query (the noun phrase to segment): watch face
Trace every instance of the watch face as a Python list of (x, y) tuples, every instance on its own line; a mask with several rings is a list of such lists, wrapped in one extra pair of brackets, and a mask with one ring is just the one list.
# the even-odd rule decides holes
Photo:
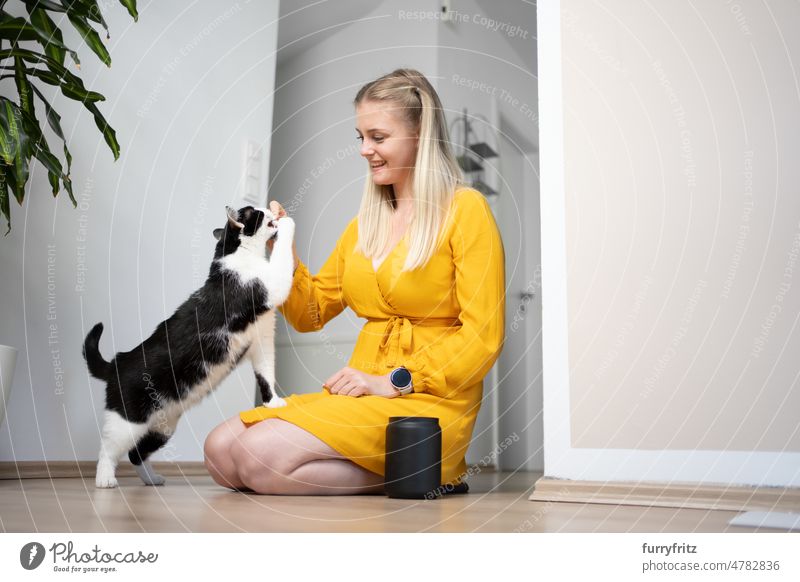
[(393, 371), (390, 379), (392, 383), (395, 387), (402, 388), (406, 387), (410, 384), (412, 379), (411, 374), (407, 369), (403, 368), (398, 368)]

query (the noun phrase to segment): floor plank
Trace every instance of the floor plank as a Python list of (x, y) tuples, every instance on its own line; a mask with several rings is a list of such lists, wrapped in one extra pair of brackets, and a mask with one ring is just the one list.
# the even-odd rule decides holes
[(729, 526), (727, 522), (739, 512), (532, 501), (527, 500), (540, 473), (504, 473), (485, 471), (470, 478), (470, 493), (427, 501), (391, 499), (382, 495), (346, 496), (269, 496), (231, 492), (217, 485), (208, 476), (170, 477), (165, 487), (146, 487), (135, 477), (120, 478), (121, 487), (113, 490), (97, 490), (92, 480), (75, 478), (10, 480), (0, 481), (0, 531), (9, 532), (756, 532), (760, 529)]

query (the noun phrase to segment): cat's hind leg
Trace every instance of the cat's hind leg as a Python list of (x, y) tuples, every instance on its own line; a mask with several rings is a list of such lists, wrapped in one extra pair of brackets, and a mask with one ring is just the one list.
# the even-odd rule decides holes
[(99, 456), (96, 473), (96, 488), (114, 488), (118, 484), (115, 474), (117, 465), (121, 457), (143, 437), (148, 431), (147, 425), (143, 423), (133, 423), (128, 421), (115, 411), (106, 410)]
[(155, 471), (150, 462), (149, 457), (164, 446), (174, 433), (180, 415), (160, 410), (156, 416), (157, 423), (151, 425), (150, 429), (135, 445), (128, 453), (129, 459), (143, 483), (149, 486), (159, 486), (164, 485), (166, 479)]
[(141, 480), (147, 485), (152, 486), (159, 486), (165, 484), (165, 478), (154, 470), (148, 459), (150, 455), (165, 445), (169, 437), (158, 432), (150, 431), (129, 451), (129, 458)]

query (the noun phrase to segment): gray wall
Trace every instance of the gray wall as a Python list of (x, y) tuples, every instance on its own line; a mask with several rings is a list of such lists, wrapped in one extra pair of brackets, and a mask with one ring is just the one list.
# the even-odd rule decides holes
[(539, 264), (538, 167), (526, 158), (538, 151), (538, 133), (535, 6), (522, 2), (493, 2), (485, 0), (463, 0), (452, 4), (453, 12), (450, 22), (440, 22), (438, 59), (440, 79), (438, 89), (451, 121), (458, 120), (452, 129), (452, 138), (460, 145), (463, 141), (462, 109), (467, 108), (474, 133), (470, 140), (487, 142), (501, 156), (485, 160), (485, 181), (500, 193), (491, 200), (506, 252), (506, 344), (493, 371), (497, 374), (485, 382), (484, 401), (474, 435), (476, 445), (491, 451), (508, 436), (515, 437), (515, 445), (502, 450), (494, 461), (504, 469), (542, 470), (541, 337), (540, 297), (525, 305), (524, 319), (520, 320), (520, 294), (533, 280)]
[[(562, 0), (560, 12), (563, 144), (563, 192), (549, 193), (564, 206), (564, 229), (568, 378), (553, 368), (551, 388), (556, 391), (568, 386), (568, 407), (547, 409), (555, 437), (562, 426), (569, 426), (567, 449), (586, 451), (617, 466), (580, 466), (552, 455), (547, 474), (577, 478), (643, 478), (797, 485), (800, 444), (797, 415), (800, 405), (797, 357), (800, 348), (797, 258), (800, 253), (800, 168), (795, 161), (800, 150), (800, 90), (795, 79), (800, 43), (793, 33), (800, 22), (798, 3), (779, 1), (756, 5), (716, 2), (635, 3), (615, 0), (599, 4)], [(542, 149), (559, 145), (550, 134)]]
[[(0, 431), (0, 461), (96, 459), (104, 394), (101, 382), (89, 378), (80, 352), (83, 336), (96, 321), (106, 323), (100, 349), (108, 360), (115, 351), (133, 349), (204, 280), (214, 251), (211, 230), (224, 222), (224, 205), (240, 202), (243, 144), (248, 139), (267, 146), (271, 124), (278, 1), (213, 4), (140, 3), (140, 20), (135, 25), (121, 6), (111, 4), (105, 12), (112, 36), (108, 46), (114, 63), (108, 70), (84, 47), (80, 74), (88, 86), (108, 97), (101, 109), (116, 130), (123, 153), (115, 164), (90, 116), (77, 105), (43, 88), (60, 113), (75, 161), (72, 172), (79, 209), (73, 209), (65, 193), (52, 200), (45, 175), (37, 166), (24, 207), (12, 203), (13, 230), (0, 244), (3, 275), (0, 279), (0, 342), (20, 349), (7, 422)], [(202, 460), (202, 440), (214, 425), (253, 403), (251, 370), (242, 368), (202, 405), (186, 414), (172, 443), (155, 459)], [(67, 40), (76, 45), (74, 33)]]
[[(270, 198), (282, 202), (298, 222), (296, 237), (299, 253), (314, 274), (322, 265), (348, 221), (357, 213), (368, 168), (359, 154), (352, 101), (361, 85), (400, 66), (420, 69), (437, 89), (451, 123), (460, 117), (463, 106), (488, 120), (475, 122), (479, 136), (496, 146), (501, 123), (517, 128), (513, 138), (524, 151), (536, 147), (535, 17), (532, 6), (507, 7), (488, 2), (463, 1), (454, 5), (454, 19), (446, 23), (435, 16), (439, 3), (422, 0), (407, 1), (387, 0), (380, 3), (361, 3), (366, 7), (357, 17), (345, 11), (340, 15), (332, 15), (301, 32), (320, 35), (319, 43), (303, 40), (303, 50), (294, 50), (285, 62), (279, 59), (271, 168)], [(317, 392), (326, 378), (347, 363), (363, 322), (348, 309), (317, 334), (297, 334), (280, 319), (278, 384), (287, 392)], [(491, 374), (485, 381), (485, 401), (475, 429), (475, 440), (466, 458), (477, 462), (515, 429), (524, 440), (527, 435), (511, 426), (530, 426), (529, 408), (512, 405), (526, 389), (524, 382), (504, 387), (500, 396), (493, 390)], [(510, 192), (519, 198), (507, 207), (495, 207), (499, 222), (507, 221), (517, 241), (512, 248), (521, 246), (520, 221), (523, 192)], [(508, 253), (508, 273), (520, 275), (524, 262), (538, 263), (538, 246), (530, 257), (518, 252)], [(526, 461), (531, 453), (517, 446), (520, 453), (513, 461), (515, 469)], [(511, 424), (497, 429), (498, 404)], [(316, 18), (314, 10), (305, 10), (289, 17)], [(501, 167), (486, 178), (499, 185)], [(490, 19), (508, 27), (500, 30), (488, 23)], [(492, 101), (506, 95), (510, 96), (497, 107)], [(541, 447), (541, 433), (534, 448)], [(497, 88), (494, 96), (487, 86)], [(514, 418), (518, 411), (525, 418)]]
[[(364, 3), (365, 9), (359, 17), (346, 14), (325, 22), (317, 21), (313, 8), (289, 17), (313, 19), (310, 35), (332, 26), (336, 32), (323, 34), (319, 43), (306, 42), (303, 51), (293, 51), (290, 59), (280, 61), (276, 73), (276, 95), (268, 198), (281, 202), (298, 223), (295, 238), (299, 255), (314, 274), (321, 268), (350, 219), (357, 214), (368, 169), (359, 153), (360, 143), (356, 138), (353, 98), (363, 84), (400, 66), (416, 67), (427, 75), (436, 76), (435, 63), (436, 23), (398, 20), (398, 9), (427, 8), (430, 3), (419, 0), (412, 2)], [(279, 318), (277, 383), (287, 393), (317, 392), (329, 376), (347, 364), (363, 321), (348, 308), (317, 334), (297, 334), (283, 318)]]

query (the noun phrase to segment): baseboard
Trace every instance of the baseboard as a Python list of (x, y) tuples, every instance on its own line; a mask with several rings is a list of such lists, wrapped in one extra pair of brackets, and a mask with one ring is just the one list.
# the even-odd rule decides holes
[[(0, 479), (30, 479), (95, 478), (96, 461), (27, 461), (25, 462), (0, 462)], [(165, 476), (207, 476), (208, 472), (202, 462), (154, 462), (152, 465), (157, 472)], [(119, 477), (125, 477), (136, 476), (133, 465), (128, 462), (119, 464), (116, 474)]]
[(738, 511), (759, 509), (773, 511), (797, 511), (800, 506), (800, 488), (750, 487), (678, 483), (599, 482), (556, 479), (544, 476), (537, 481), (529, 500), (543, 502), (569, 502), (699, 509), (728, 510)]

